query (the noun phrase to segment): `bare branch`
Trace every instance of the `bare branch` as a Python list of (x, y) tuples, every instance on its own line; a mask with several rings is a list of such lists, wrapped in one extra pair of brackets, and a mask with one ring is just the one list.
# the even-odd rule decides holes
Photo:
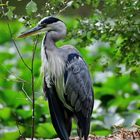
[(34, 136), (35, 126), (35, 96), (34, 81), (34, 61), (36, 49), (38, 41), (39, 36), (37, 36), (33, 47), (32, 59), (31, 66), (31, 73), (32, 79), (31, 77), (32, 82), (31, 80), (32, 84), (32, 132), (31, 139), (33, 140)]

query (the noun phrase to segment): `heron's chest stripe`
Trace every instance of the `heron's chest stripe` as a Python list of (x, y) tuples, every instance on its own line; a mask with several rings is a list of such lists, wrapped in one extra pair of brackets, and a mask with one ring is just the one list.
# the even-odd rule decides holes
[(70, 62), (72, 61), (70, 60), (74, 60), (72, 59), (77, 58), (77, 60), (80, 56), (79, 55), (75, 53), (72, 53), (68, 55), (68, 57), (67, 61)]

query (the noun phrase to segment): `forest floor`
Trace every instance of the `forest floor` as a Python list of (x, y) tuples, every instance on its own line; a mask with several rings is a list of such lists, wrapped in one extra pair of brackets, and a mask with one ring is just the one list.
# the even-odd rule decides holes
[[(125, 128), (121, 128), (117, 130), (117, 131), (110, 135), (105, 137), (101, 136), (103, 137), (93, 135), (89, 135), (89, 136), (88, 140), (140, 140), (140, 129), (138, 128), (137, 128), (130, 130)], [(71, 137), (70, 140), (79, 140), (79, 137)], [(52, 140), (59, 140), (59, 138), (55, 139)]]
[[(113, 134), (111, 134), (108, 136), (102, 137), (104, 136), (89, 135), (88, 140), (140, 140), (140, 128), (138, 127), (136, 127), (132, 129), (121, 128), (117, 129)], [(36, 140), (61, 140), (58, 138), (54, 138), (56, 139), (33, 139)], [(70, 140), (79, 140), (79, 137), (70, 137)], [(26, 138), (26, 139), (27, 140), (31, 140), (30, 138)], [(26, 140), (24, 139), (20, 138), (22, 139), (19, 140)]]
[[(122, 128), (118, 130), (111, 135), (109, 136), (104, 137), (100, 137), (93, 135), (89, 135), (89, 136), (88, 140), (140, 140), (140, 129), (136, 128), (135, 130), (130, 130)], [(70, 139), (73, 140), (78, 140), (78, 138), (72, 138), (74, 139)]]

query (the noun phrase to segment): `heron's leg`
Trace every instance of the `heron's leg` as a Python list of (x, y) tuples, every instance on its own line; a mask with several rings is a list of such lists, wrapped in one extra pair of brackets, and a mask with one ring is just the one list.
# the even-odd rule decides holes
[(82, 140), (82, 129), (78, 127), (77, 129), (78, 137), (79, 135), (79, 140)]
[(72, 115), (69, 111), (65, 111), (64, 113), (65, 119), (65, 125), (69, 136), (70, 136), (72, 127)]
[(82, 113), (80, 112), (76, 114), (77, 119), (78, 131), (77, 129), (78, 135), (80, 138), (80, 140), (84, 137), (84, 140), (87, 140), (88, 138), (89, 131), (90, 127), (90, 118), (82, 116)]

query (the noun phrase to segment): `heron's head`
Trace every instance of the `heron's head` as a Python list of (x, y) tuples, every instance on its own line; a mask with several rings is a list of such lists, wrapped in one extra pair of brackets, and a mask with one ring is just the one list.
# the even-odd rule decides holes
[(19, 36), (17, 37), (19, 38), (23, 38), (29, 36), (36, 35), (52, 31), (57, 31), (61, 32), (61, 31), (65, 33), (66, 33), (66, 27), (64, 23), (59, 19), (55, 17), (53, 17), (49, 16), (51, 17), (46, 17), (42, 19), (42, 20), (38, 22), (37, 26), (23, 33)]

